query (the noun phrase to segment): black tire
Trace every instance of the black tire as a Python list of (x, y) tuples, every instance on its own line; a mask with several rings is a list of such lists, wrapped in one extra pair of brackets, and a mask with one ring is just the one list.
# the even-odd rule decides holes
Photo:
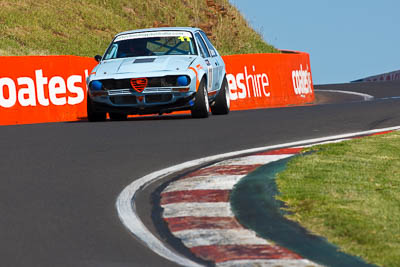
[(202, 79), (202, 80), (197, 91), (194, 104), (191, 109), (191, 114), (193, 118), (207, 118), (209, 115), (209, 108), (208, 93), (207, 91), (205, 79)]
[(110, 120), (115, 121), (122, 121), (127, 120), (127, 114), (119, 113), (109, 113)]
[(213, 115), (225, 115), (229, 113), (230, 109), (230, 100), (228, 84), (226, 77), (224, 77), (222, 84), (217, 96), (216, 97), (215, 102), (213, 106), (211, 106), (211, 110)]
[(94, 122), (105, 121), (106, 119), (106, 112), (98, 112), (94, 111), (93, 104), (91, 99), (89, 95), (87, 95), (87, 117), (89, 122)]

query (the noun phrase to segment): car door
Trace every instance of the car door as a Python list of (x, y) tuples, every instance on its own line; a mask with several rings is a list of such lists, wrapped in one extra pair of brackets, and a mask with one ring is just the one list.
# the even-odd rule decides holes
[(223, 61), (219, 56), (216, 50), (207, 36), (203, 31), (200, 31), (200, 33), (207, 46), (210, 53), (210, 55), (212, 59), (212, 64), (215, 65), (214, 78), (214, 85), (217, 91), (219, 89), (222, 82), (222, 77), (220, 77), (224, 74), (224, 70), (225, 66)]
[(205, 61), (207, 66), (207, 77), (208, 81), (207, 88), (209, 93), (218, 90), (215, 84), (215, 78), (217, 73), (218, 75), (218, 64), (215, 58), (211, 57), (210, 51), (209, 51), (207, 46), (204, 40), (201, 36), (199, 32), (196, 32), (195, 35), (196, 40), (200, 49), (201, 54)]

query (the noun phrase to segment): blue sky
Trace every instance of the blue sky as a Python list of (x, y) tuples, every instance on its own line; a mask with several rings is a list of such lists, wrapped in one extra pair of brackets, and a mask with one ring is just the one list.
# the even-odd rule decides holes
[(287, 49), (308, 52), (310, 55), (314, 84), (343, 83), (373, 75), (400, 69), (400, 0), (334, 0), (307, 0), (303, 1), (287, 0), (230, 0), (244, 15), (254, 29), (261, 33), (266, 41), (280, 49)]

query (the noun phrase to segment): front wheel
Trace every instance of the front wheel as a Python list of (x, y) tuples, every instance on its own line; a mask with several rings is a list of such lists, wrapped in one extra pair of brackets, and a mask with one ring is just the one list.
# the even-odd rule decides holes
[(208, 94), (206, 86), (205, 79), (203, 79), (200, 84), (198, 90), (197, 90), (194, 104), (191, 109), (191, 114), (193, 118), (207, 118), (209, 115), (209, 111), (210, 107), (209, 105)]
[(94, 122), (105, 121), (106, 119), (106, 113), (104, 112), (97, 112), (94, 110), (92, 101), (89, 95), (87, 95), (87, 117), (89, 122)]
[(214, 104), (211, 108), (212, 114), (215, 115), (225, 115), (229, 113), (230, 109), (230, 98), (228, 84), (226, 77), (224, 77), (221, 87), (217, 96)]

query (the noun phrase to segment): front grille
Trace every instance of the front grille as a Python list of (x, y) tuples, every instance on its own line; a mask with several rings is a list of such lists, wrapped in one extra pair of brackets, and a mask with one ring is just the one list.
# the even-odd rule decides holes
[(172, 94), (154, 94), (150, 95), (146, 95), (145, 98), (146, 103), (157, 103), (168, 102), (172, 100)]
[(120, 104), (124, 105), (131, 104), (137, 104), (136, 96), (130, 95), (119, 95), (117, 96), (112, 96), (110, 97), (110, 101), (114, 104)]
[(108, 79), (106, 80), (102, 80), (103, 86), (105, 90), (122, 89), (124, 89), (131, 88), (130, 79)]
[(177, 77), (179, 76), (166, 76), (164, 77), (158, 77), (148, 78), (148, 87), (171, 87), (178, 86), (177, 81)]
[[(177, 82), (177, 78), (180, 76), (175, 76), (153, 77), (148, 78), (147, 77), (148, 81), (147, 87), (174, 87), (179, 86)], [(106, 79), (101, 81), (105, 90), (122, 89), (132, 88), (130, 79)], [(190, 82), (190, 78), (187, 76), (189, 80), (189, 84)]]

